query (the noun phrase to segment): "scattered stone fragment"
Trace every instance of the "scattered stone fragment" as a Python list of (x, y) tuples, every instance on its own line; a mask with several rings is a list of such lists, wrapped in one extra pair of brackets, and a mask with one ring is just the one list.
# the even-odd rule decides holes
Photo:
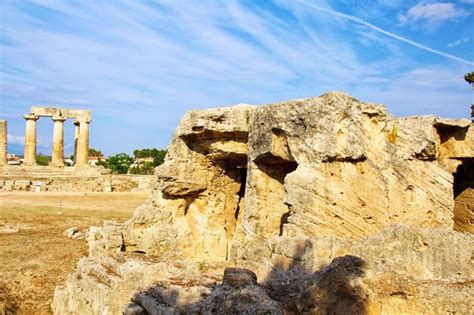
[(68, 237), (69, 238), (73, 238), (74, 235), (79, 232), (79, 229), (76, 227), (72, 227), (64, 231), (63, 235)]
[(73, 234), (70, 238), (75, 239), (84, 239), (85, 237), (83, 232), (77, 232)]
[(0, 226), (0, 234), (14, 234), (19, 233), (19, 228), (12, 227), (8, 226)]
[(124, 307), (123, 311), (123, 315), (147, 315), (147, 311), (142, 307), (141, 306), (134, 303), (130, 303), (125, 306)]

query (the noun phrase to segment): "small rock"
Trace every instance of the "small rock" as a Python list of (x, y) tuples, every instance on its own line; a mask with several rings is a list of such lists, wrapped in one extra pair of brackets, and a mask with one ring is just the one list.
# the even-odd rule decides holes
[(255, 285), (257, 282), (257, 278), (256, 274), (252, 271), (247, 269), (241, 268), (225, 268), (223, 282), (233, 287), (238, 287), (248, 285)]
[(257, 278), (254, 272), (247, 269), (237, 268), (226, 268), (224, 272), (224, 279), (223, 283), (215, 288), (211, 294), (202, 301), (201, 314), (259, 314), (284, 315), (284, 310), (282, 304), (270, 298), (263, 286), (257, 284)]
[(0, 234), (14, 234), (19, 233), (19, 229), (17, 228), (12, 227), (8, 226), (3, 226), (1, 227), (0, 228)]
[(69, 238), (73, 238), (74, 234), (75, 234), (80, 230), (76, 227), (72, 227), (64, 231), (63, 235), (68, 237)]
[(130, 303), (124, 307), (123, 312), (124, 315), (143, 315), (147, 314), (147, 313), (143, 307), (134, 303)]
[(82, 232), (77, 232), (73, 234), (71, 238), (74, 239), (84, 239), (84, 233)]

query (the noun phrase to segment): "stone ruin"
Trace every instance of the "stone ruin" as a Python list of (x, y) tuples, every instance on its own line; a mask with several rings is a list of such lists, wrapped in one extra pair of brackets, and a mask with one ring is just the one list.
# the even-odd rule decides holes
[[(54, 107), (32, 106), (29, 114), (22, 116), (26, 121), (26, 126), (23, 165), (8, 165), (7, 156), (7, 120), (0, 120), (0, 190), (7, 191), (61, 191), (84, 192), (135, 191), (148, 191), (153, 184), (150, 176), (111, 175), (108, 170), (90, 167), (89, 162), (89, 131), (91, 120), (91, 110), (70, 109)], [(48, 166), (38, 166), (36, 160), (37, 150), (36, 129), (36, 121), (42, 117), (51, 117), (54, 123), (51, 162)], [(64, 152), (64, 122), (68, 119), (73, 119), (75, 128), (74, 143), (74, 167), (65, 167), (63, 160)]]
[(123, 224), (107, 221), (100, 227), (90, 227), (89, 255), (78, 262), (76, 270), (55, 291), (53, 309), (55, 314), (326, 314), (447, 314), (468, 314), (473, 310), (474, 251), (474, 127), (468, 119), (444, 119), (432, 116), (398, 118), (391, 116), (382, 105), (361, 102), (343, 93), (328, 93), (316, 98), (300, 99), (263, 106), (239, 105), (233, 107), (190, 111), (183, 117), (170, 144), (165, 162), (156, 171), (158, 185), (146, 204), (136, 209), (132, 218)]
[[(36, 121), (41, 117), (51, 117), (54, 123), (53, 136), (52, 157), (51, 166), (60, 167), (64, 167), (63, 159), (64, 153), (64, 122), (69, 118), (74, 119), (75, 131), (74, 161), (77, 166), (89, 166), (88, 162), (89, 140), (89, 125), (91, 121), (91, 110), (68, 109), (51, 107), (32, 106), (29, 114), (22, 116), (26, 121), (26, 126), (24, 152), (24, 165), (29, 166), (36, 166), (36, 148), (37, 144), (36, 137)], [(0, 120), (0, 166), (7, 165), (7, 120)]]
[(88, 166), (89, 134), (89, 125), (91, 121), (91, 110), (86, 110), (66, 109), (60, 108), (48, 107), (32, 106), (30, 114), (23, 116), (26, 121), (26, 128), (24, 154), (24, 165), (36, 165), (36, 121), (41, 117), (51, 117), (54, 123), (53, 137), (52, 156), (51, 166), (63, 167), (64, 145), (64, 122), (69, 118), (75, 119), (74, 159), (75, 165), (82, 166)]

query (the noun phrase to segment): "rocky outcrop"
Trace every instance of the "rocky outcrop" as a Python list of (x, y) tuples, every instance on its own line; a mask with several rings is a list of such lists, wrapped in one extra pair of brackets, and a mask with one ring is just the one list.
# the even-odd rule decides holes
[[(158, 189), (154, 190), (148, 203), (138, 208), (131, 219), (124, 224), (106, 222), (102, 228), (90, 228), (88, 258), (84, 258), (64, 285), (57, 288), (54, 301), (54, 313), (117, 313), (133, 296), (140, 303), (130, 306), (129, 312), (139, 312), (146, 304), (158, 307), (175, 307), (173, 303), (162, 303), (136, 293), (154, 286), (155, 282), (178, 278), (198, 284), (199, 290), (177, 289), (178, 295), (199, 291), (215, 298), (211, 309), (230, 310), (220, 297), (248, 299), (249, 307), (281, 304), (286, 313), (311, 310), (322, 313), (332, 310), (356, 313), (362, 310), (374, 313), (389, 313), (401, 308), (411, 313), (430, 308), (432, 313), (468, 312), (473, 279), (471, 258), (474, 236), (470, 234), (474, 221), (472, 212), (474, 129), (468, 120), (445, 120), (433, 116), (394, 118), (380, 105), (360, 102), (342, 93), (329, 93), (317, 98), (295, 100), (258, 107), (247, 105), (188, 112), (182, 120), (169, 147), (165, 163), (157, 169)], [(262, 281), (262, 287), (252, 283), (237, 293), (225, 280), (219, 290), (206, 291), (213, 279), (215, 286), (223, 267), (236, 265), (254, 270)], [(424, 302), (435, 297), (437, 302), (428, 307)], [(203, 265), (212, 275), (204, 278)], [(336, 258), (345, 255), (355, 256), (351, 258)], [(287, 291), (281, 298), (277, 295)]]

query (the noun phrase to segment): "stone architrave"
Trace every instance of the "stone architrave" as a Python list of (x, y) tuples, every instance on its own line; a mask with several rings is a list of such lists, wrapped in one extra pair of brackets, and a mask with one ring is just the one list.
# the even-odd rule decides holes
[(63, 158), (64, 152), (64, 122), (68, 118), (61, 116), (53, 116), (52, 119), (54, 122), (53, 138), (52, 159), (51, 165), (60, 167), (64, 166)]
[(26, 132), (25, 136), (24, 157), (24, 165), (36, 165), (36, 122), (39, 118), (39, 116), (30, 114), (22, 116), (26, 121)]
[(89, 157), (88, 153), (89, 149), (89, 127), (90, 121), (79, 121), (79, 135), (77, 145), (77, 152), (76, 165), (81, 166), (87, 166)]
[(7, 159), (7, 121), (5, 120), (0, 120), (0, 166), (8, 164)]

